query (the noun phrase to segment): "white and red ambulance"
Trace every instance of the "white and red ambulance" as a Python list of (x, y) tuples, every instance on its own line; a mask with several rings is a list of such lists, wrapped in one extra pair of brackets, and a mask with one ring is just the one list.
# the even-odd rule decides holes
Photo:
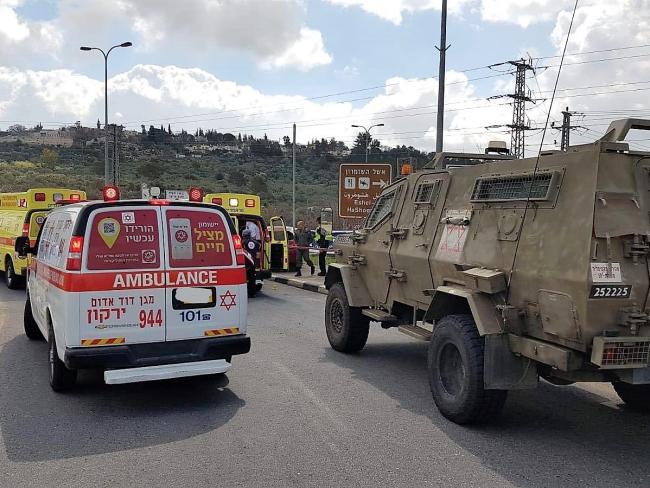
[[(221, 373), (229, 370), (232, 355), (248, 353), (251, 339), (247, 336), (247, 284), (241, 242), (226, 211), (216, 205), (162, 200), (138, 201), (119, 200), (70, 204), (51, 210), (33, 248), (24, 239), (16, 243), (16, 252), (32, 255), (27, 281), (27, 296), (24, 321), (26, 335), (31, 339), (48, 339), (50, 383), (54, 390), (64, 390), (75, 384), (77, 369), (103, 369), (105, 383), (112, 384)], [(116, 191), (108, 191), (109, 196), (116, 197)]]

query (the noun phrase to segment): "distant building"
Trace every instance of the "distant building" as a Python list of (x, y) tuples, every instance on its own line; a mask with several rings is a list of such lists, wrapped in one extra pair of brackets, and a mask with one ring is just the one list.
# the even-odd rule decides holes
[(38, 131), (31, 131), (18, 134), (11, 134), (0, 137), (0, 143), (21, 141), (26, 144), (30, 145), (39, 146), (70, 147), (73, 145), (73, 139), (69, 131), (53, 130), (40, 130)]

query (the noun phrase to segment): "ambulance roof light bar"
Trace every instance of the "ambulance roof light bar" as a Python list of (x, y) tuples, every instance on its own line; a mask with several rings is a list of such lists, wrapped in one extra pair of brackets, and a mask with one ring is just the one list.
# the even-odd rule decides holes
[(120, 199), (120, 195), (119, 188), (113, 185), (105, 185), (102, 191), (103, 200), (106, 202), (116, 201)]
[(202, 189), (197, 187), (191, 187), (189, 190), (189, 200), (192, 202), (201, 202), (203, 199), (204, 193)]

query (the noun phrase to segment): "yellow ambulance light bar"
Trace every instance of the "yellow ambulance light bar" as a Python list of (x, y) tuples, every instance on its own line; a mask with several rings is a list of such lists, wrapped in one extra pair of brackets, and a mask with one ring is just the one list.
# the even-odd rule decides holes
[(260, 197), (256, 195), (246, 194), (225, 193), (207, 194), (203, 200), (204, 202), (219, 205), (225, 209), (231, 214), (240, 214), (261, 216), (261, 208)]
[(62, 201), (73, 202), (86, 200), (86, 193), (80, 190), (57, 188), (37, 188), (31, 189), (24, 192), (6, 193), (0, 193), (0, 208), (7, 209), (23, 209), (27, 210), (46, 209), (53, 208), (58, 202)]

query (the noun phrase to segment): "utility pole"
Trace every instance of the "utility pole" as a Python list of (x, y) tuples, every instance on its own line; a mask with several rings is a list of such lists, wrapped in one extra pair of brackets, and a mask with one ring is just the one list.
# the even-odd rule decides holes
[(296, 125), (294, 122), (293, 127), (293, 135), (292, 158), (293, 165), (292, 174), (292, 225), (295, 231), (296, 221)]
[(572, 130), (577, 129), (582, 127), (578, 126), (571, 126), (571, 117), (577, 113), (575, 112), (571, 112), (567, 106), (564, 112), (562, 112), (563, 118), (562, 126), (558, 127), (552, 122), (551, 127), (561, 131), (561, 142), (560, 146), (562, 151), (568, 151), (570, 144), (570, 134)]
[(447, 0), (442, 0), (441, 19), (441, 34), (440, 47), (436, 47), (440, 54), (439, 67), (439, 82), (438, 97), (437, 120), (436, 151), (438, 153), (443, 151), (444, 117), (445, 78), (446, 66), (446, 52), (449, 47), (446, 43), (447, 6)]
[(511, 65), (515, 67), (515, 92), (512, 94), (492, 96), (488, 99), (506, 98), (510, 98), (514, 100), (513, 105), (513, 115), (511, 124), (503, 125), (490, 126), (487, 128), (509, 127), (511, 134), (511, 143), (510, 152), (515, 158), (520, 159), (525, 157), (525, 131), (532, 129), (526, 122), (526, 102), (535, 102), (526, 86), (526, 75), (528, 71), (536, 71), (531, 63), (522, 59), (515, 61), (510, 61), (493, 65), (491, 67), (507, 64)]
[(530, 130), (530, 126), (526, 124), (525, 106), (526, 102), (533, 102), (526, 89), (526, 75), (527, 71), (534, 71), (533, 66), (522, 59), (518, 61), (509, 61), (516, 69), (515, 93), (508, 96), (514, 100), (513, 107), (513, 117), (511, 126), (511, 153), (518, 159), (525, 157), (525, 131)]

